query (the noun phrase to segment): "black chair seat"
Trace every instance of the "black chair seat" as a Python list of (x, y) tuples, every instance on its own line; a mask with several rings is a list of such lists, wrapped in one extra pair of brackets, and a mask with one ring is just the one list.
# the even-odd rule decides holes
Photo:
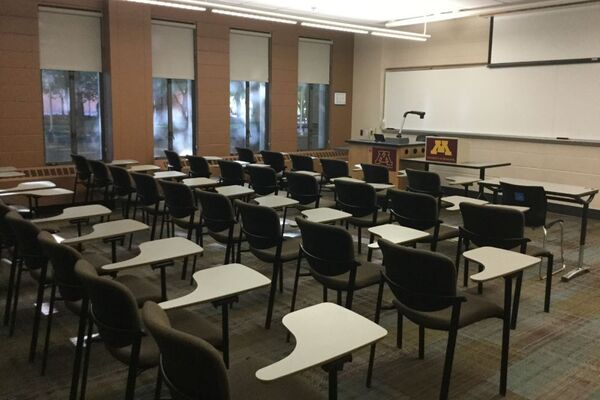
[[(319, 208), (334, 208), (337, 206), (336, 205), (335, 201), (327, 199), (321, 198), (319, 201)], [(317, 203), (314, 202), (306, 204), (301, 204), (297, 205), (298, 210), (303, 210), (314, 209), (316, 204)]]
[(360, 217), (350, 217), (348, 220), (351, 224), (360, 227), (369, 227), (381, 225), (389, 223), (389, 214), (381, 212), (378, 212), (374, 223), (372, 214), (366, 216)]
[(547, 249), (546, 249), (542, 247), (529, 244), (528, 243), (526, 250), (526, 254), (536, 257), (549, 257), (553, 256), (553, 253)]
[(146, 301), (155, 301), (159, 302), (162, 301), (160, 288), (145, 279), (134, 275), (129, 274), (125, 275), (119, 275), (116, 280), (126, 286), (132, 293), (139, 307), (143, 306)]
[[(370, 262), (365, 262), (356, 268), (356, 275), (354, 289), (356, 290), (371, 286), (379, 283), (381, 279), (381, 266)], [(325, 283), (330, 289), (337, 290), (347, 291), (349, 286), (349, 272), (335, 276), (325, 276), (321, 275), (317, 276), (313, 275), (318, 282)]]
[[(49, 266), (47, 268), (46, 277), (44, 282), (45, 284), (49, 284), (53, 282), (54, 280), (54, 273), (53, 269)], [(41, 268), (37, 268), (29, 271), (30, 275), (35, 281), (40, 282), (42, 269)]]
[[(149, 214), (154, 214), (156, 207), (155, 203), (150, 205), (144, 205), (139, 208), (143, 209), (145, 211), (151, 213)], [(158, 213), (161, 214), (166, 213), (165, 208), (165, 202), (164, 200), (160, 200), (158, 208)]]
[[(459, 232), (458, 228), (443, 224), (440, 224), (439, 229), (438, 237), (438, 241), (451, 239), (459, 236)], [(433, 239), (434, 228), (431, 228), (424, 231), (430, 233), (430, 236), (421, 240), (417, 242), (421, 243), (427, 243)]]
[[(160, 353), (155, 341), (149, 336), (144, 336), (141, 340), (138, 363), (137, 361), (138, 368), (145, 369), (154, 367), (158, 365), (160, 356)], [(118, 348), (110, 346), (105, 346), (111, 355), (116, 359), (126, 365), (130, 364), (132, 346), (127, 346)]]
[[(299, 254), (299, 246), (301, 242), (300, 238), (292, 238), (290, 239), (285, 239), (283, 242), (281, 252), (281, 262), (285, 262), (297, 259)], [(270, 247), (272, 248), (262, 249), (251, 248), (252, 253), (258, 258), (262, 261), (267, 262), (274, 262), (276, 259), (276, 247)]]
[[(482, 320), (489, 318), (503, 318), (503, 308), (477, 295), (473, 295), (466, 293), (458, 293), (458, 295), (464, 297), (468, 300), (462, 303), (459, 319), (458, 327), (461, 328)], [(394, 298), (393, 304), (402, 314), (415, 323), (429, 329), (442, 330), (448, 331), (450, 329), (452, 306), (443, 310), (434, 312), (419, 312), (404, 306)]]
[[(229, 239), (229, 229), (225, 229), (225, 230), (218, 232), (209, 231), (208, 233), (212, 238), (220, 243), (227, 243)], [(234, 225), (233, 234), (232, 236), (233, 240), (237, 241), (239, 237), (241, 228), (240, 228), (239, 224), (235, 224), (237, 225)], [(242, 241), (245, 241), (245, 237), (242, 233)]]
[(91, 251), (82, 251), (82, 257), (95, 267), (99, 275), (103, 275), (108, 274), (100, 268), (103, 266), (112, 263), (111, 258), (107, 257), (100, 253)]
[(178, 226), (184, 229), (194, 228), (198, 228), (202, 225), (201, 220), (201, 216), (200, 212), (196, 212), (194, 216), (193, 220), (190, 224), (190, 219), (188, 215), (188, 217), (180, 218), (173, 218), (173, 222)]

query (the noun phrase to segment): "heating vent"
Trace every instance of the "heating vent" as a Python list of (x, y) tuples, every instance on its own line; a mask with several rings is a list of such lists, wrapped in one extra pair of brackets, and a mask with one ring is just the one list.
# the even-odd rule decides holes
[(45, 166), (41, 167), (19, 168), (19, 172), (23, 172), (25, 176), (9, 179), (12, 181), (24, 181), (34, 179), (59, 178), (62, 177), (72, 177), (75, 173), (74, 166), (70, 165), (62, 165), (60, 166)]

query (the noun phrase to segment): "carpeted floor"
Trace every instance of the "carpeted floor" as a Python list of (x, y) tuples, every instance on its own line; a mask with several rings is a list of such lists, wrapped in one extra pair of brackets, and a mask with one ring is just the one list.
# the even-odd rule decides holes
[[(527, 271), (524, 279), (518, 328), (511, 335), (508, 387), (507, 399), (600, 399), (600, 228), (600, 220), (589, 223), (588, 245), (585, 260), (591, 272), (568, 283), (562, 282), (557, 275), (553, 284), (551, 313), (543, 313), (544, 282), (537, 278), (537, 267)], [(243, 295), (230, 313), (231, 351), (230, 380), (235, 399), (327, 399), (327, 374), (317, 367), (273, 385), (260, 384), (254, 377), (255, 370), (278, 360), (290, 352), (294, 345), (285, 341), (286, 330), (281, 323), (282, 316), (289, 311), (295, 262), (284, 265), (285, 291), (276, 297), (273, 326), (269, 331), (263, 328), (269, 289), (262, 289)], [(409, 322), (404, 323), (404, 347), (396, 348), (396, 318), (393, 312), (384, 312), (381, 323), (390, 333), (377, 347), (373, 387), (365, 388), (368, 349), (358, 350), (339, 376), (339, 399), (434, 399), (438, 397), (446, 343), (446, 333), (427, 331), (425, 360), (417, 359), (417, 327)], [(54, 319), (47, 374), (40, 377), (40, 356), (33, 365), (27, 362), (33, 312), (34, 282), (26, 275), (23, 281), (16, 333), (10, 338), (5, 327), (0, 328), (0, 399), (66, 399), (68, 395), (74, 348), (68, 338), (76, 335), (77, 318), (60, 304)], [(449, 397), (456, 399), (498, 399), (501, 331), (501, 320), (488, 320), (460, 330), (458, 339)], [(87, 399), (118, 399), (124, 396), (126, 367), (113, 359), (98, 342), (92, 348)], [(567, 264), (572, 265), (577, 259), (579, 218), (562, 216), (566, 221), (565, 243)], [(376, 287), (356, 292), (353, 310), (369, 318), (373, 318), (376, 298)], [(310, 278), (304, 278), (300, 284), (298, 308), (321, 302), (321, 288)], [(181, 268), (179, 264), (168, 271), (169, 298), (173, 298), (191, 291), (188, 281), (180, 280)], [(221, 264), (224, 248), (208, 238), (205, 243), (205, 253), (197, 265), (201, 268)], [(153, 399), (156, 369), (139, 374), (135, 398)], [(256, 260), (250, 253), (242, 253), (242, 263), (270, 276), (271, 266)], [(212, 322), (220, 326), (220, 311), (208, 304), (192, 308)], [(485, 284), (484, 295), (500, 303), (503, 291), (502, 281)], [(4, 259), (0, 269), (0, 295), (3, 309), (9, 267)], [(159, 285), (159, 273), (147, 267), (127, 272), (142, 275)], [(446, 242), (439, 245), (439, 251), (454, 258), (456, 242)], [(450, 224), (459, 224), (459, 214), (444, 211), (443, 219)], [(85, 247), (109, 254), (110, 249), (101, 242)], [(61, 226), (61, 235), (68, 237), (75, 235), (70, 226)], [(135, 244), (132, 254), (120, 248), (119, 260), (131, 257), (135, 252)], [(530, 237), (539, 244), (542, 232), (531, 232)], [(147, 240), (147, 234), (137, 234), (135, 243)], [(548, 245), (558, 253), (558, 240)], [(389, 300), (392, 296), (386, 289), (385, 298)], [(286, 232), (293, 233), (293, 229), (286, 226)]]

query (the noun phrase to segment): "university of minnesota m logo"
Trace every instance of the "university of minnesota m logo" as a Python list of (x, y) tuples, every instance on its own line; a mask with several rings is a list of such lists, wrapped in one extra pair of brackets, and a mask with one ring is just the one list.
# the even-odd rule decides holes
[(396, 170), (396, 149), (378, 148), (373, 148), (372, 153), (372, 164), (381, 165), (385, 167), (389, 170)]
[(438, 140), (436, 139), (433, 147), (430, 152), (431, 155), (443, 154), (446, 156), (452, 156), (452, 152), (448, 144), (448, 140)]

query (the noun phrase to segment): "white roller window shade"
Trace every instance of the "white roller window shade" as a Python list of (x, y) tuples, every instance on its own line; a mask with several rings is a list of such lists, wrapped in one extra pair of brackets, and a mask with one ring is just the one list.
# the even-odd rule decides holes
[(102, 72), (101, 27), (101, 14), (97, 13), (43, 7), (39, 9), (39, 15), (40, 69), (98, 72)]
[(153, 21), (152, 26), (152, 77), (157, 78), (183, 79), (194, 80), (195, 76), (195, 65), (194, 58), (195, 48), (194, 44), (195, 28), (193, 25), (173, 23), (160, 21)]
[(298, 50), (298, 81), (302, 83), (329, 84), (330, 80), (330, 64), (331, 42), (328, 41), (300, 38)]
[(270, 35), (258, 33), (241, 31), (230, 31), (230, 80), (268, 82), (269, 80), (269, 41)]

